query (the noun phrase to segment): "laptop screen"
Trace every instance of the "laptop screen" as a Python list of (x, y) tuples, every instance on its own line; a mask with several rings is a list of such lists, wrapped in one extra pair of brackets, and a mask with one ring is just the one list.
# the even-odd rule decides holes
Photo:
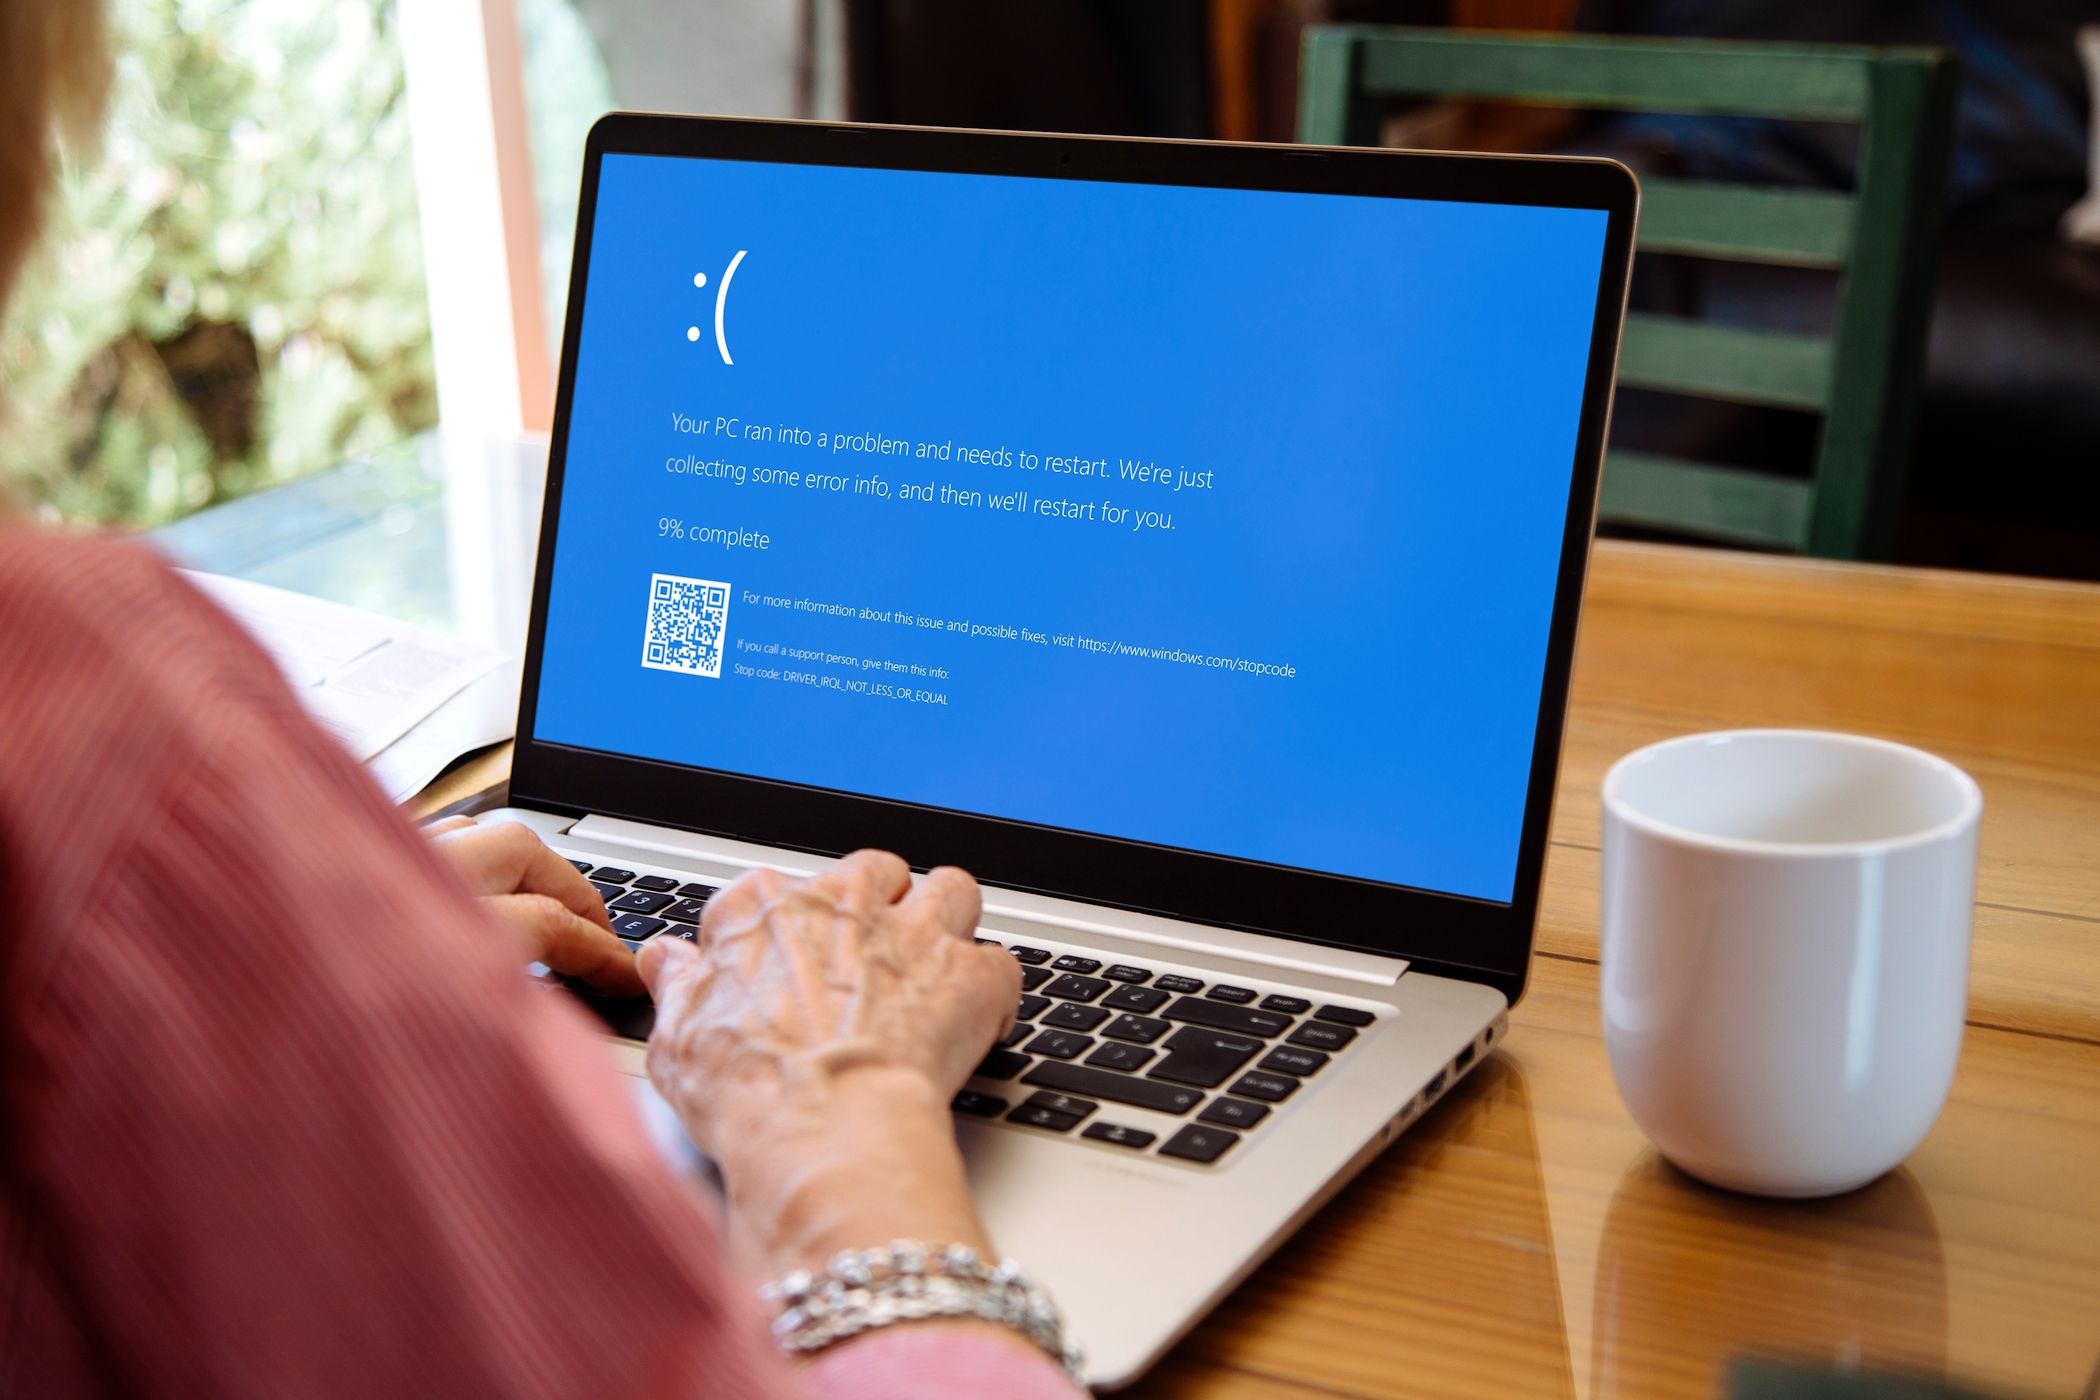
[(532, 737), (542, 742), (1490, 901), (1512, 899), (1608, 221), (1600, 210), (610, 154), (597, 181)]

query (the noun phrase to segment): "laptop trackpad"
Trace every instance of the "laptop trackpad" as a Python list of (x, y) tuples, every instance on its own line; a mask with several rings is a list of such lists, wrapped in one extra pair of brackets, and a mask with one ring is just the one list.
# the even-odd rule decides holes
[(602, 995), (580, 983), (563, 980), (560, 985), (613, 1035), (639, 1041), (646, 1041), (653, 1027), (654, 1003), (650, 997), (616, 998)]

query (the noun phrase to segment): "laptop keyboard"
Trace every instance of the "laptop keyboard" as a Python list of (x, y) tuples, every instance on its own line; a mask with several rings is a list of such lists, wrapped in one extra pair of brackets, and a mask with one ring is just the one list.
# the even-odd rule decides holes
[[(951, 1106), (959, 1114), (1082, 1139), (1201, 1165), (1214, 1164), (1303, 1088), (1377, 1019), (1374, 1011), (1280, 991), (1208, 981), (1189, 972), (1102, 960), (982, 935), (977, 943), (1006, 948), (1021, 965), (1022, 987), (1015, 1027), (986, 1056)], [(633, 948), (657, 935), (694, 939), (702, 912), (717, 885), (570, 858), (604, 898), (616, 932)], [(1165, 1135), (1136, 1124), (1111, 1121), (1120, 1108), (1186, 1120)]]
[(586, 860), (570, 858), (570, 863), (589, 879), (605, 903), (614, 929), (633, 950), (650, 937), (666, 933), (692, 940), (706, 903), (719, 887), (711, 883), (683, 881), (670, 875), (638, 873), (628, 868), (596, 865)]

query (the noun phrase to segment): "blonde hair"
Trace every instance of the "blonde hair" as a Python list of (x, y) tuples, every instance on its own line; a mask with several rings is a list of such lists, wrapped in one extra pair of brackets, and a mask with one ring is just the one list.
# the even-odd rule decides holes
[(103, 0), (0, 0), (0, 310), (38, 233), (53, 181), (61, 140), (81, 142), (93, 139), (111, 76)]

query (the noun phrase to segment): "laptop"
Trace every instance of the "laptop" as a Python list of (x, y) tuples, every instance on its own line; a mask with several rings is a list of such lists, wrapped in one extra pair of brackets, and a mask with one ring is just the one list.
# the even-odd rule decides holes
[[(1103, 1390), (1128, 1384), (1499, 1041), (1525, 984), (1629, 264), (1637, 186), (1616, 163), (615, 115), (588, 140), (507, 818), (527, 821), (598, 884), (625, 938), (690, 937), (713, 891), (759, 866), (803, 874), (865, 845), (971, 870), (985, 886), (981, 937), (1011, 950), (1025, 977), (1016, 1025), (955, 1099), (955, 1126), (991, 1237), (1051, 1287)], [(648, 1005), (595, 1003), (629, 1070), (639, 1073)]]

